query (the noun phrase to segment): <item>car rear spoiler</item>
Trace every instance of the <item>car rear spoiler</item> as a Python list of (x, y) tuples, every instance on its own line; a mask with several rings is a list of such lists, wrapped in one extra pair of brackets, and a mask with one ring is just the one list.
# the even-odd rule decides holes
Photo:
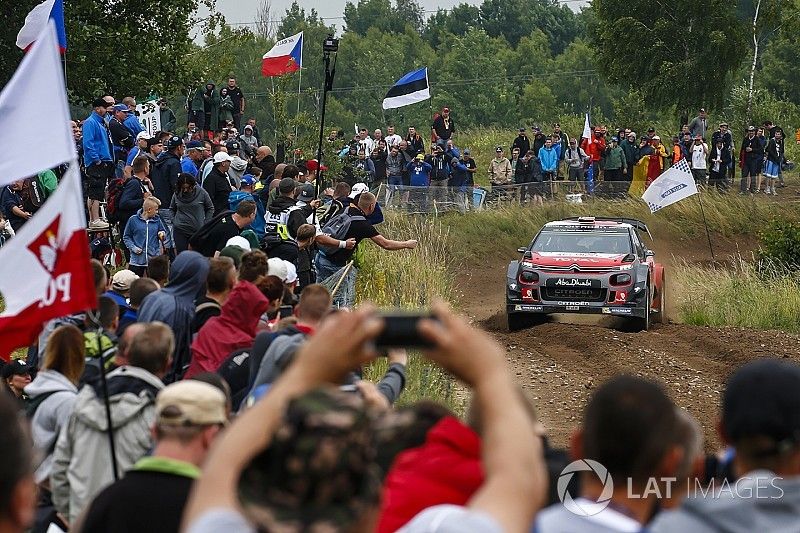
[[(646, 224), (638, 219), (619, 217), (607, 217), (597, 216), (592, 218), (597, 221), (611, 221), (628, 224), (643, 232), (647, 233), (651, 240), (654, 240)], [(586, 217), (569, 217), (563, 220), (577, 221), (586, 220)]]

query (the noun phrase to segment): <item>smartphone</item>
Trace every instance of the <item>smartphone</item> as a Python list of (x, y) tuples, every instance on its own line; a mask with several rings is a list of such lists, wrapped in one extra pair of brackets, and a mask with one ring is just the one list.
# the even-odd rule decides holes
[(279, 309), (279, 318), (286, 318), (292, 316), (293, 310), (293, 309), (291, 305), (282, 305)]
[(417, 326), (420, 320), (424, 318), (436, 319), (434, 315), (427, 311), (414, 312), (392, 311), (381, 312), (377, 315), (383, 319), (385, 325), (383, 330), (374, 341), (377, 348), (392, 348), (415, 347), (422, 348), (434, 346), (430, 341), (420, 335)]

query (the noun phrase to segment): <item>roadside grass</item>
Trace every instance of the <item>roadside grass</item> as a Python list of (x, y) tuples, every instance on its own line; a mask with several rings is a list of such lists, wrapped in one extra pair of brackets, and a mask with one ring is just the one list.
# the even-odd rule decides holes
[(673, 278), (682, 291), (673, 291), (681, 321), (688, 324), (704, 326), (733, 326), (757, 329), (771, 329), (800, 333), (800, 273), (789, 271), (780, 265), (760, 264), (738, 256), (730, 268), (713, 270), (683, 263), (673, 267)]
[[(418, 240), (417, 249), (392, 252), (387, 252), (370, 243), (363, 243), (363, 261), (357, 277), (357, 294), (360, 301), (370, 301), (382, 308), (399, 308), (413, 310), (428, 308), (434, 299), (444, 299), (455, 305), (459, 299), (453, 291), (452, 277), (453, 269), (449, 235), (447, 229), (438, 221), (429, 218), (401, 215), (394, 216), (390, 215), (380, 229), (390, 238), (401, 240), (413, 238)], [(464, 400), (458, 395), (455, 380), (447, 373), (417, 353), (409, 352), (406, 389), (399, 400), (399, 404), (411, 404), (423, 399), (434, 400), (443, 404), (457, 413), (464, 413)], [(365, 369), (365, 378), (377, 382), (388, 368), (388, 359), (380, 358)]]

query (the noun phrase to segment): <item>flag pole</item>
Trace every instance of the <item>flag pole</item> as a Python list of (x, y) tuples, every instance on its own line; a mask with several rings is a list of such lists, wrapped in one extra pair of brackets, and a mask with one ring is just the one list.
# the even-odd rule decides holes
[(709, 229), (704, 210), (701, 197), (702, 192), (697, 194), (698, 198), (699, 204), (707, 238), (711, 256), (712, 260), (712, 264), (716, 265), (716, 261)]
[(298, 89), (297, 106), (295, 118), (295, 143), (299, 142), (298, 141), (298, 137), (299, 125), (297, 121), (297, 117), (299, 116), (301, 101), (302, 68), (303, 70), (302, 63), (304, 39), (301, 45), (300, 56), (300, 63), (299, 74)]

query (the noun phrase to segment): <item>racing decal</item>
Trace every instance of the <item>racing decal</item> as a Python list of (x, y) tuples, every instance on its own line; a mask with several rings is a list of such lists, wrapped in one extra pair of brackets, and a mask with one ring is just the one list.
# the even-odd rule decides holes
[(624, 307), (620, 308), (615, 308), (605, 307), (601, 309), (603, 314), (626, 314), (624, 315), (632, 314), (633, 310), (632, 308), (628, 308)]
[(550, 287), (591, 288), (601, 286), (601, 279), (579, 278), (565, 278), (551, 278), (546, 281), (546, 286)]
[(590, 302), (579, 301), (573, 302), (562, 301), (558, 301), (555, 305), (562, 306), (572, 307), (583, 306), (588, 306), (593, 304)]
[(543, 306), (523, 305), (515, 305), (515, 310), (518, 311), (530, 311), (539, 312), (543, 311)]
[(533, 289), (531, 288), (522, 288), (521, 293), (522, 299), (525, 300), (532, 300), (534, 299), (533, 294)]
[(573, 305), (569, 305), (565, 307), (567, 311), (578, 311), (580, 308), (577, 306)]

